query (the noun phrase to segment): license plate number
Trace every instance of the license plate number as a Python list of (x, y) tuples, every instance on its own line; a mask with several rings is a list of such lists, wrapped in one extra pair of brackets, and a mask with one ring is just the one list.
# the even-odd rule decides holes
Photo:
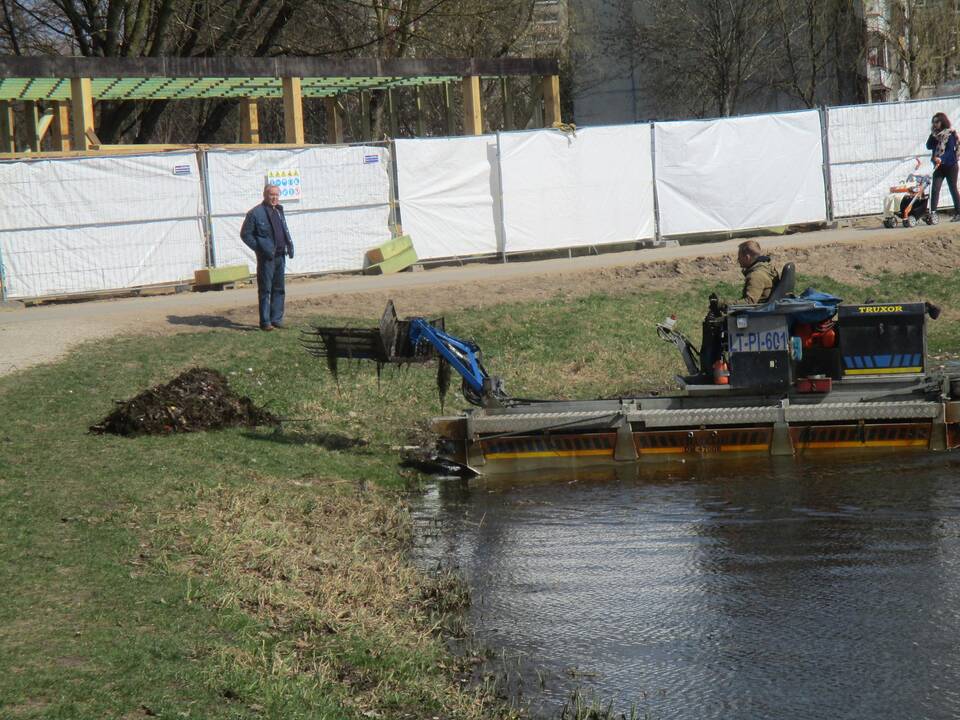
[(788, 347), (788, 337), (785, 330), (770, 330), (757, 332), (738, 332), (730, 338), (730, 352), (736, 353), (747, 352), (767, 352), (786, 351)]

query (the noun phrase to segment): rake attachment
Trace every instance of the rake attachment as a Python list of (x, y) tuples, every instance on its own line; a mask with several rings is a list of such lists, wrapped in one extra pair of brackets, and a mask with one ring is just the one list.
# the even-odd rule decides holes
[[(402, 320), (398, 318), (392, 299), (387, 305), (377, 328), (331, 327), (318, 326), (311, 330), (301, 330), (300, 342), (309, 354), (317, 358), (324, 358), (331, 373), (338, 380), (339, 359), (373, 361), (377, 364), (378, 381), (384, 366), (424, 363), (439, 359), (437, 385), (442, 405), (450, 383), (450, 368), (446, 361), (431, 344), (422, 342), (412, 343), (410, 337), (413, 320)], [(426, 321), (430, 326), (439, 330), (445, 330), (443, 317)]]

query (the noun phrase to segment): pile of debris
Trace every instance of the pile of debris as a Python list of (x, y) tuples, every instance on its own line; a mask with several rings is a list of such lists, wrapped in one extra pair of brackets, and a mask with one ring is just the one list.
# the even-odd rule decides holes
[(119, 403), (101, 422), (90, 427), (91, 432), (133, 436), (182, 432), (192, 432), (230, 427), (251, 427), (263, 425), (279, 425), (280, 419), (271, 413), (255, 405), (250, 398), (237, 396), (230, 389), (226, 377), (218, 371), (206, 368), (192, 368), (167, 383), (147, 390), (129, 400)]

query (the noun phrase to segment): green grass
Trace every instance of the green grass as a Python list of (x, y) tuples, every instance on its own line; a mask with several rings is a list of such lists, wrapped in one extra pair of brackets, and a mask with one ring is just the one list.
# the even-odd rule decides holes
[[(484, 695), (461, 691), (442, 641), (429, 631), (438, 620), (429, 603), (430, 581), (410, 567), (404, 555), (410, 536), (398, 492), (418, 478), (397, 468), (397, 451), (418, 423), (439, 412), (432, 367), (385, 371), (379, 388), (373, 367), (342, 364), (339, 383), (298, 347), (294, 331), (268, 334), (215, 330), (164, 337), (125, 337), (85, 345), (61, 362), (0, 379), (0, 584), (0, 717), (77, 718), (104, 717), (289, 718), (418, 717), (493, 717), (502, 711)], [(674, 350), (655, 339), (654, 322), (673, 312), (695, 340), (711, 286), (693, 283), (686, 292), (601, 295), (448, 314), (448, 329), (479, 341), (489, 370), (504, 377), (509, 393), (523, 397), (595, 397), (667, 385), (682, 366)], [(291, 420), (280, 434), (267, 429), (128, 439), (87, 434), (87, 427), (107, 413), (113, 400), (126, 398), (198, 364), (226, 372), (234, 389)], [(916, 274), (878, 278), (874, 287), (854, 288), (823, 278), (800, 280), (850, 299), (930, 299), (949, 308), (942, 320), (930, 324), (930, 352), (955, 354), (960, 346), (960, 315), (951, 307), (960, 296), (960, 272), (945, 277)], [(367, 443), (342, 450), (333, 449), (337, 435)], [(463, 405), (458, 393), (452, 391), (447, 410)], [(724, 286), (719, 292), (731, 298), (738, 288)]]

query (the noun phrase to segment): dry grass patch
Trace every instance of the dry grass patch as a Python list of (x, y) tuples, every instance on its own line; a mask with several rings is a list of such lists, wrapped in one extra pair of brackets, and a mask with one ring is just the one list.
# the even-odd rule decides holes
[(218, 593), (204, 600), (219, 608), (236, 608), (256, 616), (267, 628), (256, 652), (232, 646), (217, 651), (219, 665), (236, 666), (257, 676), (301, 680), (330, 692), (345, 709), (359, 717), (412, 717), (477, 718), (504, 717), (490, 694), (465, 682), (473, 667), (471, 658), (451, 659), (439, 631), (449, 613), (459, 612), (469, 600), (461, 585), (446, 574), (431, 578), (407, 559), (414, 532), (407, 507), (396, 495), (375, 489), (360, 490), (355, 484), (317, 487), (266, 482), (255, 489), (198, 489), (195, 504), (161, 520), (175, 538), (164, 559), (171, 570), (211, 580)]

